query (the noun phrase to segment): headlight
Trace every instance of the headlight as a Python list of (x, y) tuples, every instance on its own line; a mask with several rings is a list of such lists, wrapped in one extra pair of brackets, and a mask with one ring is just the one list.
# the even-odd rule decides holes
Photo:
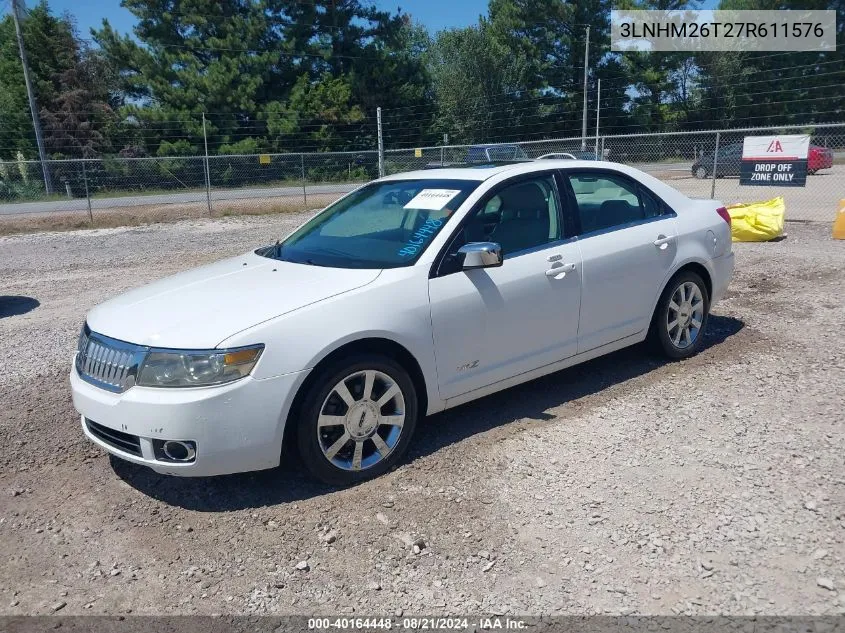
[(263, 350), (263, 345), (251, 347), (223, 350), (150, 350), (142, 364), (136, 383), (140, 386), (157, 387), (193, 387), (218, 385), (234, 381), (247, 376), (255, 366)]

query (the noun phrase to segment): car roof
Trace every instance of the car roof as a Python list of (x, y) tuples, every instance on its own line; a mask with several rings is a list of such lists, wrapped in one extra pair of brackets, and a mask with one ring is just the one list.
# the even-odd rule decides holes
[(545, 159), (540, 161), (517, 162), (505, 165), (494, 166), (438, 168), (397, 173), (380, 179), (381, 181), (402, 180), (414, 180), (433, 179), (483, 181), (501, 173), (512, 171), (517, 174), (561, 168), (571, 169), (581, 167), (595, 169), (603, 166), (616, 169), (622, 166), (617, 163), (591, 160), (553, 159)]

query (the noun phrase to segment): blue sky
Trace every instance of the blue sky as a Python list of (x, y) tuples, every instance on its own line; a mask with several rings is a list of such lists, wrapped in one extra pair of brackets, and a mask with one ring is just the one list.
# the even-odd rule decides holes
[[(375, 4), (385, 10), (395, 12), (400, 6), (404, 13), (410, 13), (415, 20), (422, 23), (432, 32), (451, 27), (461, 27), (476, 23), (479, 15), (487, 13), (488, 0), (374, 0)], [(134, 25), (134, 18), (130, 12), (120, 6), (120, 0), (99, 0), (99, 2), (90, 2), (86, 0), (48, 0), (49, 5), (57, 13), (68, 12), (76, 18), (80, 35), (85, 38), (89, 37), (90, 27), (99, 28), (104, 17), (120, 32), (129, 33)], [(700, 7), (706, 9), (716, 8), (719, 0), (699, 0)], [(10, 3), (0, 0), (0, 6), (6, 11)], [(39, 0), (23, 0), (27, 6), (32, 6)]]
[[(479, 15), (487, 13), (488, 0), (380, 0), (375, 0), (375, 4), (381, 8), (393, 12), (399, 7), (434, 32), (449, 27), (464, 26), (475, 23)], [(75, 16), (80, 35), (87, 38), (91, 27), (99, 28), (104, 17), (119, 31), (125, 33), (130, 32), (134, 23), (134, 18), (129, 11), (121, 7), (119, 0), (101, 0), (94, 2), (75, 0), (47, 0), (55, 13), (67, 12)], [(27, 6), (33, 6), (38, 0), (24, 0)]]

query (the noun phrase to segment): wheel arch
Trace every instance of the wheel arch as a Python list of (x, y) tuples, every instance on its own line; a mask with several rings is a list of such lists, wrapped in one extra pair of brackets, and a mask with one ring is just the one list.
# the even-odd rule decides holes
[(691, 260), (684, 263), (675, 269), (666, 279), (660, 288), (654, 301), (651, 319), (649, 323), (653, 322), (657, 310), (660, 302), (660, 298), (668, 286), (677, 275), (686, 271), (694, 272), (701, 277), (705, 284), (708, 297), (708, 303), (712, 302), (712, 294), (713, 288), (712, 275), (706, 266), (701, 261)]
[(294, 416), (299, 415), (305, 397), (324, 368), (344, 357), (355, 354), (380, 354), (391, 358), (400, 364), (408, 373), (417, 392), (419, 410), (421, 417), (426, 416), (429, 400), (429, 391), (421, 365), (414, 355), (404, 346), (392, 339), (376, 336), (370, 336), (349, 341), (323, 355), (310, 371), (299, 387), (288, 412), (284, 427), (283, 448), (289, 445), (296, 424), (291, 423)]
[(695, 261), (691, 261), (684, 264), (677, 269), (673, 273), (666, 282), (661, 290), (661, 294), (671, 280), (681, 272), (690, 271), (699, 275), (705, 283), (706, 288), (708, 295), (708, 301), (712, 300), (712, 293), (713, 289), (712, 282), (712, 277), (710, 271), (702, 263)]

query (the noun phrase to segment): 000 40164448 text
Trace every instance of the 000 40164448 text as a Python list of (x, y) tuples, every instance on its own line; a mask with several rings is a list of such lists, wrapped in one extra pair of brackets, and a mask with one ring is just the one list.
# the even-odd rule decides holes
[(416, 230), (409, 240), (398, 252), (399, 255), (409, 257), (416, 255), (422, 247), (438, 230), (443, 225), (443, 220), (428, 219), (420, 228)]

